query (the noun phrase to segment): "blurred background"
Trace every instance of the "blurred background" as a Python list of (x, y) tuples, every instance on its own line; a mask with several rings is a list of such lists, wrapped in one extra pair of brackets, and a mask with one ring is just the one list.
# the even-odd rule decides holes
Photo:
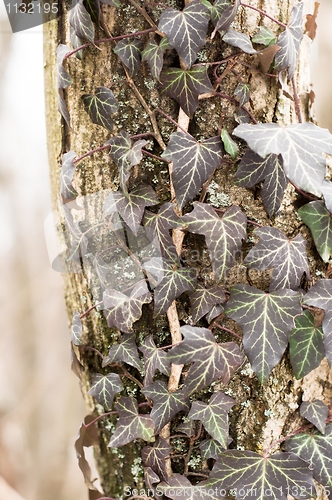
[[(85, 413), (77, 379), (70, 371), (69, 332), (63, 297), (61, 276), (53, 271), (49, 264), (43, 230), (44, 219), (51, 212), (44, 115), (43, 81), (42, 28), (36, 28), (12, 35), (3, 4), (0, 4), (0, 258), (0, 451), (0, 500), (86, 500), (87, 494), (76, 460), (74, 442), (80, 423)], [(316, 95), (315, 108), (319, 125), (332, 129), (332, 38), (330, 34), (332, 14), (332, 0), (321, 0), (318, 18), (318, 35), (312, 46), (312, 83)]]

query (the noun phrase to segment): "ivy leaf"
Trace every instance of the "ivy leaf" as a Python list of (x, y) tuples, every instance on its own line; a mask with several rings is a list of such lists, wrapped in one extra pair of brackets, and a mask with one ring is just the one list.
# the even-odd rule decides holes
[(201, 187), (209, 178), (215, 169), (221, 165), (223, 150), (221, 141), (219, 137), (214, 137), (198, 142), (191, 136), (182, 132), (176, 132), (171, 134), (167, 149), (163, 152), (162, 157), (173, 162), (173, 167), (172, 178), (178, 204), (181, 208), (196, 195)]
[(212, 458), (216, 460), (219, 456), (219, 454), (225, 449), (221, 444), (220, 446), (219, 442), (213, 439), (207, 439), (203, 441), (202, 441), (199, 447), (202, 455), (206, 460), (210, 458)]
[(311, 434), (306, 434), (302, 433), (292, 437), (286, 442), (286, 448), (300, 457), (301, 459), (310, 464), (313, 471), (313, 476), (318, 482), (324, 486), (332, 487), (332, 424), (327, 424), (325, 435), (323, 435), (318, 431)]
[(70, 129), (70, 116), (65, 99), (64, 98), (64, 94), (63, 89), (59, 88), (58, 91), (57, 98), (58, 96), (58, 110), (61, 115), (67, 124)]
[(312, 287), (306, 295), (303, 302), (305, 304), (320, 308), (325, 311), (325, 315), (323, 320), (322, 327), (324, 334), (324, 341), (325, 355), (331, 367), (332, 365), (332, 279), (321, 279)]
[(224, 311), (224, 310), (223, 306), (219, 305), (215, 305), (206, 316), (206, 320), (210, 323), (218, 316)]
[(210, 478), (207, 480), (194, 485), (183, 475), (175, 473), (166, 480), (157, 486), (157, 492), (159, 492), (159, 497), (162, 493), (169, 498), (176, 500), (223, 500), (226, 496), (215, 486), (220, 482)]
[(157, 348), (153, 340), (153, 336), (149, 334), (149, 336), (145, 338), (142, 344), (138, 349), (143, 353), (144, 359), (145, 372), (144, 381), (144, 386), (148, 386), (152, 384), (155, 373), (157, 369), (166, 376), (170, 376), (170, 362), (168, 358), (168, 354), (164, 351)]
[(93, 123), (104, 127), (110, 131), (114, 130), (113, 129), (113, 122), (110, 115), (116, 112), (118, 108), (118, 104), (112, 92), (106, 87), (98, 87), (95, 92), (95, 95), (89, 94), (85, 94), (81, 96), (84, 106), (85, 111), (88, 113)]
[(142, 60), (147, 62), (151, 72), (152, 76), (157, 80), (159, 80), (160, 75), (163, 65), (163, 57), (165, 50), (171, 47), (166, 37), (165, 37), (160, 41), (159, 46), (155, 40), (149, 40), (146, 46), (142, 52)]
[(212, 263), (212, 267), (217, 280), (221, 280), (229, 269), (233, 266), (238, 252), (240, 251), (242, 240), (246, 238), (246, 215), (236, 206), (229, 207), (221, 220), (212, 207), (206, 203), (195, 202), (193, 211), (183, 217), (183, 221), (187, 223), (189, 232), (204, 234)]
[(300, 379), (319, 366), (325, 355), (322, 327), (315, 327), (315, 320), (310, 311), (304, 311), (303, 314), (295, 318), (295, 328), (291, 331), (290, 340), (290, 358), (293, 370), (297, 379)]
[(155, 426), (155, 432), (159, 433), (164, 426), (173, 419), (174, 416), (181, 411), (189, 410), (189, 399), (183, 394), (183, 390), (180, 390), (170, 393), (165, 383), (160, 380), (156, 380), (152, 385), (145, 387), (142, 391), (145, 395), (153, 401), (153, 407), (150, 414)]
[(115, 394), (121, 392), (124, 388), (121, 382), (119, 375), (115, 373), (110, 373), (104, 376), (99, 373), (93, 374), (91, 387), (88, 393), (94, 397), (97, 401), (100, 404), (106, 409), (111, 409), (113, 402)]
[(157, 214), (151, 212), (146, 210), (143, 220), (143, 224), (146, 231), (146, 234), (150, 241), (154, 243), (158, 248), (162, 256), (176, 263), (179, 262), (177, 251), (169, 232), (170, 229), (181, 228), (184, 226), (183, 222), (175, 212), (173, 203), (168, 202), (163, 204), (160, 208)]
[(230, 136), (228, 132), (225, 128), (223, 128), (221, 134), (221, 138), (223, 142), (225, 150), (231, 157), (234, 161), (236, 159), (239, 153), (239, 149), (237, 145), (233, 139)]
[(223, 11), (215, 26), (215, 28), (212, 34), (211, 35), (211, 39), (213, 39), (217, 31), (219, 31), (222, 36), (224, 32), (229, 30), (230, 27), (236, 16), (239, 7), (241, 3), (241, 0), (235, 0), (234, 5), (230, 5), (225, 9), (223, 9)]
[(82, 336), (82, 323), (81, 321), (79, 312), (75, 310), (72, 322), (71, 335), (71, 341), (75, 346), (83, 345)]
[(280, 229), (272, 227), (259, 228), (255, 230), (255, 234), (261, 239), (250, 251), (244, 261), (244, 265), (252, 269), (263, 270), (273, 268), (270, 285), (270, 290), (272, 291), (283, 288), (289, 288), (296, 289), (300, 284), (304, 272), (309, 280), (310, 274), (306, 252), (306, 241), (300, 233), (294, 238), (289, 240)]
[[(70, 34), (70, 40), (72, 48), (75, 49), (83, 45), (83, 41), (77, 36), (75, 30), (71, 27), (73, 26), (69, 26)], [(75, 57), (80, 60), (82, 60), (83, 53), (83, 49), (75, 53)]]
[(84, 6), (83, 0), (78, 0), (75, 6), (70, 10), (69, 15), (69, 22), (76, 34), (76, 36), (83, 40), (86, 40), (94, 44), (94, 37), (95, 33), (94, 30), (94, 26), (90, 15)]
[(129, 334), (123, 336), (120, 343), (116, 344), (111, 347), (107, 356), (103, 360), (102, 367), (109, 365), (116, 362), (124, 362), (136, 368), (140, 371), (142, 367), (138, 352), (134, 334)]
[(149, 185), (140, 185), (132, 190), (127, 197), (123, 192), (119, 191), (110, 193), (105, 202), (104, 209), (104, 217), (112, 213), (119, 212), (121, 216), (136, 236), (140, 227), (145, 207), (155, 205), (158, 203), (155, 192)]
[(148, 489), (155, 490), (154, 485), (155, 484), (160, 482), (160, 479), (158, 475), (149, 467), (143, 467), (144, 475), (144, 479), (145, 483), (148, 488)]
[(231, 288), (231, 296), (226, 308), (225, 313), (239, 324), (243, 331), (243, 347), (253, 369), (262, 383), (266, 380), (271, 371), (280, 360), (287, 346), (295, 315), (302, 314), (302, 309), (300, 304), (301, 294), (290, 290), (279, 290), (269, 294), (248, 285), (236, 285)]
[(219, 391), (210, 396), (209, 405), (201, 401), (196, 401), (192, 403), (191, 409), (188, 415), (188, 418), (201, 421), (205, 429), (210, 435), (215, 440), (225, 449), (227, 449), (229, 441), (229, 434), (228, 411), (235, 405), (236, 401)]
[(144, 464), (152, 469), (158, 476), (164, 480), (168, 480), (168, 475), (166, 471), (166, 458), (170, 456), (171, 448), (167, 441), (160, 437), (158, 437), (154, 446), (152, 447), (147, 446), (142, 449), (142, 459)]
[(252, 42), (268, 46), (276, 44), (276, 38), (273, 32), (268, 28), (264, 26), (260, 26), (258, 31), (254, 36), (252, 39)]
[(119, 420), (118, 420), (115, 432), (112, 436), (108, 446), (111, 447), (116, 447), (123, 446), (138, 438), (142, 439), (149, 442), (154, 441), (154, 423), (150, 416), (138, 414), (138, 404), (135, 398), (128, 397), (121, 397), (115, 405), (117, 411), (119, 415)]
[(132, 77), (138, 73), (140, 67), (141, 61), (141, 52), (143, 45), (140, 39), (131, 38), (127, 38), (119, 41), (114, 49), (114, 51), (128, 69), (130, 76)]
[(240, 82), (237, 86), (234, 92), (234, 95), (239, 98), (239, 102), (240, 106), (244, 106), (248, 101), (249, 103), (250, 93), (250, 86), (249, 84), (245, 84)]
[(196, 426), (194, 421), (186, 419), (188, 418), (186, 417), (184, 422), (183, 422), (175, 428), (178, 432), (182, 433), (191, 438), (192, 437), (196, 435)]
[(199, 283), (194, 292), (190, 297), (192, 319), (195, 324), (212, 309), (214, 305), (218, 305), (226, 301), (226, 297), (222, 288), (216, 285), (206, 289), (201, 285)]
[(182, 364), (194, 362), (184, 383), (184, 387), (185, 393), (190, 394), (207, 386), (213, 382), (221, 378), (224, 385), (226, 385), (237, 368), (241, 365), (243, 358), (239, 346), (233, 342), (217, 344), (214, 336), (211, 331), (205, 328), (199, 328), (186, 325), (180, 329), (185, 339), (179, 345), (172, 348), (169, 352), (170, 359), (172, 363), (181, 365)]
[(262, 456), (252, 451), (229, 450), (221, 453), (212, 471), (212, 476), (220, 479), (219, 487), (226, 489), (232, 489), (236, 491), (236, 497), (240, 499), (264, 500), (267, 496), (266, 491), (272, 500), (286, 500), (288, 494), (299, 498), (299, 492), (308, 499), (315, 495), (315, 487), (310, 470), (306, 464), (294, 454), (285, 452), (276, 454), (269, 457)]
[(155, 313), (158, 315), (165, 313), (170, 306), (172, 302), (184, 292), (187, 291), (192, 292), (195, 287), (195, 277), (193, 277), (193, 269), (184, 268), (174, 269), (173, 264), (159, 258), (154, 258), (143, 265), (145, 270), (158, 278), (162, 277), (154, 290)]
[(332, 212), (332, 182), (327, 180), (328, 179), (323, 179), (323, 181), (321, 187), (322, 192), (324, 197), (324, 201), (327, 209), (328, 209), (331, 214)]
[(240, 33), (230, 28), (223, 37), (223, 41), (235, 47), (239, 48), (244, 52), (251, 55), (256, 53), (256, 51), (253, 47), (249, 37), (244, 33)]
[(190, 67), (196, 59), (199, 51), (204, 45), (210, 16), (209, 15), (207, 7), (198, 0), (193, 0), (181, 11), (170, 8), (166, 9), (161, 15), (159, 20), (158, 29), (166, 34), (171, 46), (175, 48), (179, 56), (187, 67)]
[(203, 4), (207, 7), (210, 13), (211, 20), (214, 26), (215, 26), (223, 13), (227, 8), (231, 6), (231, 1), (229, 0), (214, 0), (216, 1), (212, 4), (207, 0), (201, 0)]
[(74, 187), (73, 188), (72, 182), (74, 175), (75, 169), (74, 160), (77, 156), (74, 151), (70, 151), (67, 153), (63, 154), (62, 159), (62, 164), (60, 172), (60, 193), (65, 200), (72, 200), (76, 198), (78, 194)]
[(133, 323), (141, 317), (143, 304), (150, 303), (152, 299), (152, 297), (148, 289), (145, 281), (140, 281), (133, 289), (129, 297), (123, 293), (114, 289), (106, 289), (103, 294), (103, 301), (105, 308), (104, 313), (109, 327), (115, 327), (124, 332), (131, 332)]
[(99, 0), (83, 0), (83, 4), (85, 7), (91, 18), (94, 23), (99, 24), (100, 18), (100, 4)]
[(189, 116), (193, 115), (198, 105), (199, 100), (198, 98), (200, 94), (207, 92), (211, 92), (213, 88), (207, 73), (207, 66), (198, 65), (191, 69), (169, 68), (163, 71), (161, 74), (162, 94), (169, 96), (176, 100), (185, 113)]
[(68, 87), (72, 82), (72, 78), (63, 66), (63, 60), (64, 58), (71, 50), (67, 45), (61, 44), (57, 47), (56, 56), (57, 54), (57, 84), (58, 88), (62, 88), (63, 89)]
[(280, 34), (276, 44), (282, 48), (277, 53), (275, 59), (275, 69), (280, 72), (288, 69), (288, 75), (290, 80), (293, 77), (296, 69), (297, 62), (300, 45), (303, 37), (302, 21), (303, 15), (303, 2), (298, 2), (292, 9), (290, 24), (286, 27), (285, 31)]
[(233, 133), (246, 141), (251, 149), (264, 158), (271, 153), (282, 155), (284, 163), (284, 169), (286, 174), (289, 179), (306, 192), (310, 192), (318, 196), (321, 196), (321, 184), (325, 174), (325, 159), (322, 153), (332, 154), (332, 136), (328, 130), (318, 127), (312, 123), (308, 123), (296, 124), (284, 127), (274, 123), (258, 124), (254, 125), (250, 124), (241, 124), (235, 129)]
[(308, 401), (302, 403), (300, 407), (300, 415), (305, 418), (316, 427), (323, 434), (325, 434), (326, 425), (326, 421), (329, 411), (328, 407), (321, 401), (317, 399), (309, 403)]
[(261, 195), (264, 206), (270, 217), (278, 211), (287, 183), (287, 179), (283, 167), (283, 160), (281, 155), (270, 154), (263, 158), (249, 148), (244, 155), (241, 161), (235, 177), (241, 187), (252, 187), (262, 181), (264, 181)]
[(147, 140), (139, 140), (135, 142), (132, 141), (128, 132), (123, 130), (104, 144), (111, 144), (110, 152), (109, 154), (118, 167), (120, 180), (120, 184), (124, 192), (127, 193), (127, 182), (130, 176), (130, 169), (139, 163), (143, 157), (142, 148), (147, 144)]
[(328, 262), (332, 253), (332, 214), (327, 209), (323, 201), (313, 201), (301, 207), (298, 212), (303, 221), (310, 229), (318, 252), (324, 262)]

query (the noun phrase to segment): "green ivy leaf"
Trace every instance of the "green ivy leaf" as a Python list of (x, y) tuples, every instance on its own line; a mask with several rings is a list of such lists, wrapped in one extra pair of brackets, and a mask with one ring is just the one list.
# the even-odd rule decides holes
[(111, 409), (115, 395), (123, 390), (124, 388), (121, 382), (119, 375), (115, 373), (111, 373), (106, 375), (105, 376), (99, 373), (95, 373), (92, 377), (91, 387), (88, 393), (94, 397), (97, 401), (100, 404), (106, 409)]
[(189, 410), (189, 401), (188, 397), (184, 395), (183, 390), (178, 390), (174, 392), (170, 393), (165, 383), (159, 380), (157, 380), (151, 385), (142, 390), (143, 394), (153, 401), (153, 407), (150, 414), (155, 426), (155, 432), (159, 433), (164, 426), (173, 419), (174, 416), (181, 411)]
[(293, 370), (297, 379), (300, 379), (318, 367), (325, 356), (325, 352), (323, 340), (323, 333), (321, 327), (316, 327), (314, 318), (310, 311), (305, 311), (302, 315), (295, 318), (295, 328), (291, 331), (290, 340), (290, 358)]
[(199, 101), (198, 97), (200, 94), (213, 91), (213, 88), (207, 73), (207, 66), (198, 65), (190, 69), (185, 70), (180, 68), (169, 68), (164, 70), (161, 74), (162, 94), (169, 96), (176, 100), (187, 115), (192, 116), (196, 110)]
[(188, 416), (189, 419), (201, 421), (205, 429), (210, 435), (215, 440), (225, 449), (227, 449), (229, 442), (229, 430), (228, 413), (231, 408), (235, 405), (236, 401), (219, 391), (210, 396), (209, 405), (201, 401), (194, 401)]
[(300, 407), (300, 415), (305, 418), (311, 423), (316, 426), (319, 431), (323, 434), (325, 434), (326, 426), (326, 420), (329, 412), (329, 408), (320, 400), (315, 400), (311, 402), (307, 401), (302, 403)]
[(241, 284), (231, 287), (231, 297), (224, 312), (240, 325), (243, 331), (243, 347), (252, 367), (262, 384), (265, 381), (272, 370), (280, 360), (287, 346), (291, 329), (294, 323), (294, 317), (303, 312), (300, 304), (301, 294), (290, 290), (279, 290), (269, 294), (250, 286)]
[(133, 76), (137, 74), (139, 70), (141, 62), (141, 52), (143, 45), (140, 39), (131, 38), (127, 38), (119, 41), (114, 49), (114, 51), (128, 69), (130, 76)]
[(115, 405), (119, 415), (119, 420), (118, 420), (115, 432), (112, 436), (108, 446), (111, 447), (117, 447), (126, 445), (136, 439), (140, 438), (145, 441), (152, 442), (155, 440), (154, 435), (155, 431), (153, 421), (150, 416), (138, 414), (138, 404), (135, 398), (127, 397), (121, 397)]
[(214, 305), (218, 305), (226, 301), (226, 297), (222, 288), (216, 285), (206, 289), (201, 285), (199, 283), (194, 292), (190, 297), (191, 309), (192, 320), (194, 324), (195, 324), (204, 316), (210, 312)]
[(318, 252), (324, 262), (328, 262), (332, 253), (332, 215), (326, 208), (323, 201), (313, 201), (301, 207), (298, 212), (303, 221), (310, 229)]
[(280, 72), (288, 69), (288, 76), (290, 80), (293, 77), (296, 70), (298, 55), (303, 35), (303, 2), (298, 2), (292, 9), (290, 24), (286, 27), (285, 31), (280, 34), (277, 41), (277, 45), (282, 48), (277, 53), (275, 59), (275, 69)]
[(327, 424), (325, 435), (323, 435), (318, 431), (312, 434), (306, 434), (302, 433), (292, 437), (286, 442), (286, 446), (287, 450), (292, 452), (299, 456), (303, 460), (308, 463), (313, 471), (313, 476), (318, 482), (324, 486), (332, 487), (332, 424)]
[(233, 132), (233, 134), (245, 140), (248, 144), (250, 148), (263, 158), (272, 153), (283, 156), (284, 168), (287, 177), (299, 187), (305, 191), (310, 192), (318, 196), (321, 196), (321, 185), (325, 175), (326, 163), (323, 153), (332, 154), (332, 135), (327, 129), (323, 129), (309, 122), (282, 127), (275, 123), (255, 124), (243, 124), (238, 126)]
[(187, 325), (179, 329), (185, 338), (179, 345), (172, 348), (169, 352), (171, 362), (179, 365), (194, 362), (184, 382), (184, 389), (186, 393), (190, 394), (207, 386), (221, 378), (224, 385), (226, 385), (238, 367), (242, 364), (243, 358), (239, 347), (236, 343), (232, 342), (217, 344), (214, 336), (211, 331), (205, 328), (191, 327)]
[(81, 96), (84, 106), (85, 111), (88, 113), (93, 123), (102, 126), (111, 131), (113, 130), (113, 122), (110, 115), (116, 112), (118, 108), (118, 104), (112, 92), (106, 87), (98, 87), (95, 92), (95, 95), (89, 94), (85, 94)]
[(90, 15), (84, 6), (83, 0), (78, 0), (75, 6), (70, 10), (69, 15), (69, 22), (75, 32), (76, 36), (83, 40), (86, 40), (94, 44), (94, 34), (95, 36), (94, 26)]
[(209, 15), (207, 7), (198, 0), (193, 0), (181, 11), (170, 8), (166, 9), (161, 15), (159, 20), (158, 29), (166, 34), (171, 46), (175, 48), (179, 56), (187, 67), (190, 67), (196, 59), (199, 51), (204, 45), (209, 21)]
[(258, 31), (254, 36), (252, 39), (252, 42), (268, 46), (276, 44), (276, 38), (273, 32), (268, 28), (264, 26), (260, 26)]
[(121, 342), (112, 346), (109, 350), (108, 355), (104, 358), (102, 364), (102, 368), (116, 362), (123, 362), (137, 368), (140, 372), (142, 368), (138, 352), (134, 334), (126, 334), (121, 337)]
[(168, 353), (163, 350), (157, 348), (153, 340), (153, 336), (149, 334), (149, 336), (145, 338), (142, 344), (138, 349), (143, 353), (144, 359), (145, 376), (144, 377), (144, 386), (148, 386), (152, 384), (153, 380), (156, 370), (158, 370), (165, 375), (168, 376), (170, 375), (170, 362), (168, 358)]
[(221, 134), (221, 138), (223, 142), (225, 150), (231, 157), (234, 161), (236, 159), (239, 153), (239, 149), (237, 145), (233, 139), (230, 136), (228, 132), (225, 128), (223, 128)]
[(188, 224), (188, 231), (197, 234), (203, 234), (205, 237), (210, 256), (212, 263), (212, 267), (217, 280), (221, 280), (234, 263), (242, 244), (242, 239), (246, 239), (246, 217), (239, 207), (235, 206), (230, 207), (225, 213), (221, 220), (212, 207), (206, 203), (195, 202), (193, 211), (183, 217), (183, 221)]

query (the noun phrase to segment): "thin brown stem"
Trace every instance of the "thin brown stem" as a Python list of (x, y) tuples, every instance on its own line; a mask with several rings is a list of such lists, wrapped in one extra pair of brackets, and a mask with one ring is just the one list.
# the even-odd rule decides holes
[(186, 130), (178, 123), (171, 117), (162, 110), (160, 108), (156, 108), (155, 111), (161, 114), (165, 117), (179, 129), (187, 135), (190, 135), (187, 130)]
[(125, 365), (117, 364), (117, 366), (121, 368), (125, 377), (131, 380), (142, 389), (144, 388), (144, 386), (137, 378), (130, 374), (130, 372), (123, 366)]
[(141, 152), (147, 156), (151, 157), (161, 162), (168, 163), (170, 163), (167, 160), (159, 156), (153, 154), (143, 149), (142, 148)]
[(226, 99), (240, 106), (241, 109), (245, 111), (251, 119), (255, 125), (256, 124), (258, 123), (256, 119), (253, 115), (245, 106), (241, 106), (238, 100), (226, 94), (219, 92), (212, 92), (210, 93), (202, 94), (199, 96), (199, 100), (209, 98), (216, 96), (218, 96), (224, 99)]
[(90, 350), (94, 352), (103, 359), (104, 359), (104, 357), (100, 351), (93, 347), (89, 346), (79, 346), (78, 345), (79, 349), (86, 350)]
[(223, 326), (218, 323), (214, 322), (216, 323), (213, 323), (213, 328), (218, 328), (223, 330), (231, 334), (236, 337), (240, 340), (242, 341), (242, 337), (232, 330), (227, 328)]
[(268, 18), (277, 24), (281, 26), (286, 29), (287, 27), (287, 25), (286, 25), (275, 18), (271, 16), (264, 11), (258, 8), (245, 3), (241, 2), (241, 6), (252, 9), (253, 10)]
[(295, 110), (297, 118), (299, 123), (301, 123), (303, 122), (301, 109), (301, 104), (298, 93), (295, 78), (295, 76), (293, 76), (291, 80), (293, 89), (293, 94)]
[(298, 186), (288, 179), (291, 185), (292, 184), (296, 191), (300, 193), (300, 194), (306, 198), (311, 200), (312, 201), (320, 200), (319, 199), (319, 198), (315, 196), (305, 192), (298, 187)]
[(92, 425), (101, 419), (106, 417), (107, 416), (111, 415), (115, 415), (119, 413), (116, 411), (109, 411), (111, 412), (107, 412), (99, 416), (92, 421), (87, 424), (83, 424), (85, 428), (89, 428)]
[(159, 31), (158, 30), (156, 25), (149, 15), (146, 11), (144, 7), (142, 7), (134, 0), (129, 0), (129, 1), (150, 25), (151, 27), (155, 28), (156, 32), (159, 36), (164, 36), (164, 34)]
[(108, 144), (109, 145), (104, 145), (93, 150), (89, 151), (80, 157), (76, 158), (73, 162), (75, 165), (85, 158), (92, 155), (96, 153), (110, 148), (112, 146)]
[(99, 302), (92, 306), (87, 310), (80, 315), (80, 319), (82, 319), (84, 317), (90, 312), (97, 307), (103, 303), (101, 300), (100, 302)]

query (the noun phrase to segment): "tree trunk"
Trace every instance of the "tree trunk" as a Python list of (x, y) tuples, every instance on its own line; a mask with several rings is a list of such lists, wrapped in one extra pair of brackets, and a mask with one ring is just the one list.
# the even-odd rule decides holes
[[(62, 155), (72, 150), (79, 156), (104, 144), (112, 136), (108, 130), (92, 123), (83, 107), (81, 94), (93, 94), (97, 87), (110, 87), (119, 104), (119, 109), (113, 116), (115, 126), (113, 135), (124, 129), (131, 135), (154, 131), (148, 112), (138, 97), (137, 90), (152, 111), (158, 106), (175, 120), (179, 121), (179, 107), (174, 99), (160, 95), (160, 88), (153, 78), (146, 64), (134, 79), (135, 92), (114, 49), (114, 43), (103, 43), (83, 49), (82, 61), (73, 56), (66, 60), (66, 68), (74, 81), (64, 92), (71, 119), (71, 130), (57, 112), (56, 74), (55, 55), (58, 43), (70, 45), (67, 3), (61, 0), (59, 4), (62, 14), (58, 20), (45, 24), (45, 78), (49, 157), (54, 208), (58, 203), (60, 164)], [(329, 404), (332, 394), (332, 379), (330, 370), (325, 359), (318, 368), (299, 381), (295, 380), (287, 352), (264, 384), (260, 384), (248, 364), (238, 370), (225, 388), (220, 381), (213, 389), (221, 389), (237, 401), (230, 417), (230, 434), (233, 441), (231, 447), (259, 452), (304, 423), (298, 411), (301, 400), (321, 399)], [(326, 270), (324, 264), (317, 254), (309, 231), (298, 218), (295, 210), (307, 201), (288, 184), (279, 212), (270, 220), (257, 191), (240, 187), (234, 183), (235, 167), (228, 156), (216, 170), (207, 191), (208, 201), (218, 209), (237, 204), (250, 220), (262, 225), (279, 228), (290, 238), (301, 232), (307, 240), (310, 270), (314, 279)], [(287, 125), (297, 121), (294, 104), (280, 89), (275, 78), (266, 76), (253, 68), (260, 68), (256, 56), (247, 56), (247, 65), (225, 65), (220, 92), (232, 97), (239, 80), (251, 86), (248, 109), (258, 122), (271, 122)], [(138, 440), (117, 449), (107, 448), (117, 419), (110, 417), (98, 420), (99, 446), (95, 447), (98, 468), (105, 496), (116, 497), (124, 494), (124, 486), (143, 487), (141, 456), (142, 441)], [(238, 107), (232, 100), (214, 97), (200, 99), (198, 108), (189, 124), (189, 132), (198, 139), (214, 137), (223, 126), (231, 133), (236, 123), (234, 117)], [(107, 149), (85, 158), (75, 168), (75, 187), (80, 195), (85, 196), (108, 189), (118, 189), (117, 167), (110, 159)], [(150, 26), (130, 1), (122, 1), (119, 8), (101, 4), (104, 23), (112, 36), (148, 29)], [(171, 200), (169, 179), (165, 164), (145, 155), (131, 181), (131, 188), (143, 182), (153, 185), (160, 204)], [(84, 345), (97, 349), (105, 356), (112, 344), (118, 340), (117, 330), (109, 328), (101, 312), (93, 310), (82, 319)], [(88, 277), (85, 273), (68, 273), (64, 274), (66, 300), (70, 322), (76, 309), (81, 314), (95, 304), (96, 296), (92, 295)], [(170, 336), (170, 314), (154, 317), (152, 303), (143, 306), (143, 316), (133, 325), (136, 336), (140, 340), (152, 334), (157, 345), (168, 345), (174, 343), (174, 335)], [(80, 385), (90, 414), (101, 415), (104, 410), (89, 393), (93, 373), (108, 373), (109, 369), (101, 367), (100, 357), (91, 349), (75, 348), (84, 367)], [(309, 39), (302, 41), (296, 78), (302, 113), (305, 121), (310, 120), (309, 97), (310, 88), (309, 65)], [(249, 284), (262, 290), (268, 289), (270, 272), (247, 271), (238, 259), (223, 283), (224, 290), (237, 283)], [(246, 32), (251, 38), (257, 31), (257, 26), (264, 24), (278, 35), (283, 29), (253, 9), (240, 8), (233, 26), (237, 31)], [(200, 252), (204, 260), (198, 264), (206, 270), (201, 277), (204, 286), (213, 284), (213, 275), (202, 236), (192, 235), (185, 240), (182, 257), (186, 260), (191, 251)], [(251, 6), (260, 8), (283, 23), (288, 24), (294, 2), (277, 0), (251, 0)], [(238, 50), (225, 44), (218, 35), (212, 41), (208, 39), (205, 49), (200, 53), (199, 61), (221, 60)], [(161, 136), (166, 144), (176, 127), (160, 113), (156, 117)], [(181, 324), (188, 323), (189, 309), (187, 295), (182, 296), (177, 301), (177, 314)], [(167, 51), (164, 64), (171, 66), (178, 64), (174, 51)], [(244, 244), (243, 250), (246, 254), (252, 245), (254, 225), (248, 228), (248, 242)], [(232, 319), (222, 317), (223, 325), (239, 333), (240, 329)], [(207, 466), (203, 460), (196, 470), (193, 462), (188, 472), (206, 472)], [(133, 381), (123, 381), (128, 395), (135, 393)], [(102, 196), (93, 203), (97, 214), (102, 211)], [(181, 460), (174, 460), (172, 470), (181, 471)], [(96, 39), (108, 37), (102, 29), (97, 29)], [(153, 153), (159, 156), (162, 150), (155, 140)], [(222, 339), (229, 342), (235, 339), (226, 333)], [(149, 8), (150, 16), (156, 20), (154, 9)], [(304, 7), (305, 14), (309, 12), (309, 0)], [(174, 1), (166, 0), (162, 3), (174, 6)], [(238, 141), (241, 151), (245, 150), (243, 142)], [(130, 373), (138, 375), (135, 369), (128, 368)], [(184, 8), (177, 0), (177, 9)]]

